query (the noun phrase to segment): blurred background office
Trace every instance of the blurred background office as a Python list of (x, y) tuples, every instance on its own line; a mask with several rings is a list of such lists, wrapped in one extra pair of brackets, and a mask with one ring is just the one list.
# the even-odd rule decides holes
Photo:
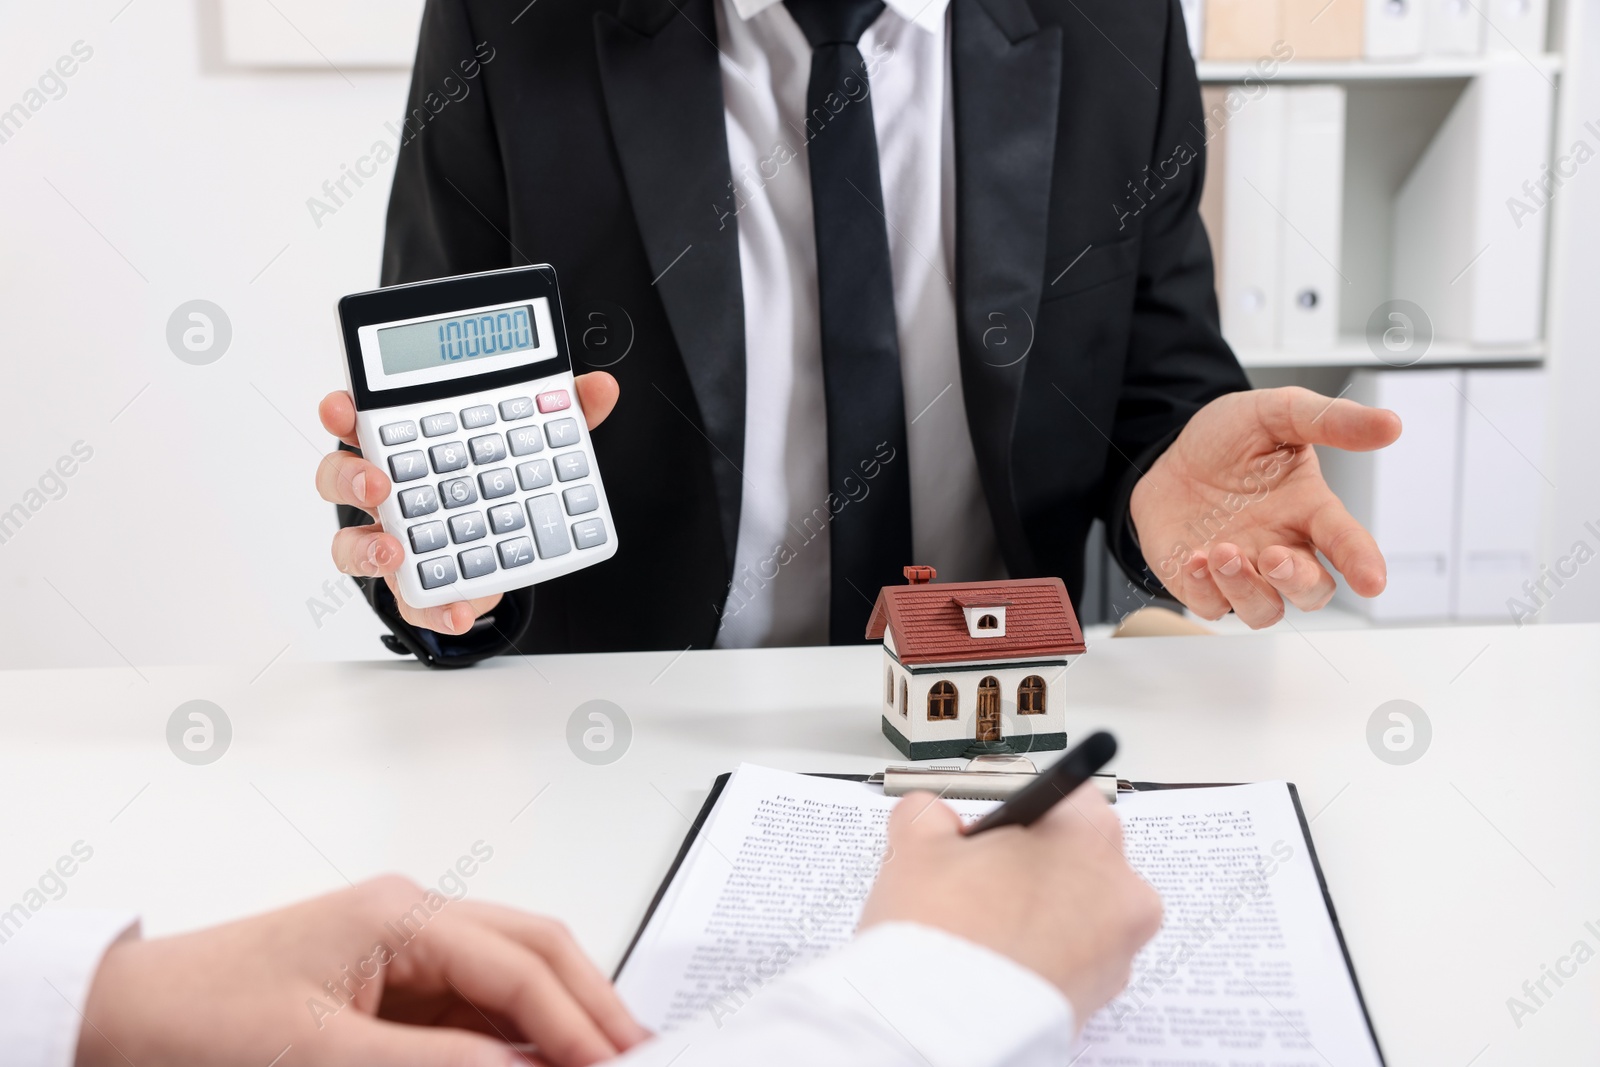
[[(420, 0), (108, 0), (7, 6), (0, 23), (0, 310), (9, 349), (0, 436), (0, 667), (226, 662), (264, 673), (281, 661), (382, 656), (380, 625), (327, 558), (332, 512), (311, 489), (311, 473), (328, 444), (315, 419), (318, 398), (343, 384), (333, 301), (376, 283), (395, 146), (429, 119), (404, 113)], [(1594, 410), (1600, 382), (1600, 10), (1576, 0), (1185, 0), (1208, 120), (1195, 137), (1210, 153), (1204, 212), (1214, 248), (1223, 328), (1257, 385), (1300, 384), (1397, 409), (1407, 423), (1403, 442), (1382, 454), (1330, 461), (1330, 478), (1389, 555), (1390, 589), (1380, 598), (1289, 619), (1297, 627), (1600, 620), (1600, 479), (1593, 470)], [(603, 301), (567, 310), (579, 369), (626, 357), (628, 310)], [(1144, 600), (1091, 542), (1091, 584), (1080, 613), (1088, 622), (1112, 620)], [(1123, 202), (1085, 209), (1131, 213), (1186, 151), (1131, 184)], [(476, 86), (467, 75), (437, 91), (440, 112)]]

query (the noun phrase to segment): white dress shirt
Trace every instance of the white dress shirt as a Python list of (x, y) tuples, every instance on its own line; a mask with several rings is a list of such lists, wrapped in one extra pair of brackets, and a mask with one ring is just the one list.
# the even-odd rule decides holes
[[(1068, 1061), (1076, 1023), (1070, 1006), (1058, 990), (1033, 972), (985, 948), (933, 928), (907, 923), (890, 923), (872, 929), (830, 957), (762, 987), (730, 1017), (655, 1038), (613, 1062), (620, 1067), (818, 1067), (1060, 1067)], [(50, 912), (34, 917), (22, 935), (0, 947), (0, 1043), (6, 1067), (72, 1067), (83, 1007), (97, 964), (110, 944), (131, 930), (130, 916), (83, 912)]]
[[(827, 439), (813, 218), (805, 119), (812, 49), (781, 0), (719, 0), (716, 15), (729, 154), (737, 225), (744, 308), (747, 381), (742, 503), (733, 582), (716, 643), (718, 647), (819, 644), (828, 642), (829, 569)], [(954, 284), (954, 165), (946, 0), (888, 0), (886, 8), (857, 45), (867, 63), (891, 262), (908, 437), (910, 486), (915, 560), (954, 580), (983, 580), (1005, 576), (968, 431), (958, 359)]]
[(106, 950), (120, 938), (136, 934), (137, 920), (129, 913), (90, 911), (63, 911), (47, 909), (29, 917), (0, 943), (0, 1061), (8, 1067), (73, 1067), (82, 1017), (93, 977)]

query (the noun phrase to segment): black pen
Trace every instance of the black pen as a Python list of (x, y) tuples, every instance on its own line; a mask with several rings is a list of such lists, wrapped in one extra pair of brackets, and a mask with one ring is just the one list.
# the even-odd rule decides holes
[(1098, 730), (1070, 750), (1047, 771), (1039, 775), (1037, 780), (1015, 793), (997, 808), (966, 828), (965, 833), (969, 835), (1009, 825), (1028, 826), (1043, 816), (1059, 801), (1090, 780), (1117, 753), (1116, 739), (1108, 732)]

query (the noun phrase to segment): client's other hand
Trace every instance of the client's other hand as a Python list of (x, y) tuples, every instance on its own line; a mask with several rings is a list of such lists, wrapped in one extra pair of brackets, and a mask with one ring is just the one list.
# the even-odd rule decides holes
[(78, 1047), (77, 1067), (159, 1064), (169, 1067), (264, 1067), (292, 1047), (292, 1063), (302, 1065), (384, 1064), (388, 1067), (504, 1067), (524, 1060), (509, 1044), (533, 1043), (540, 1061), (561, 1067), (607, 1060), (649, 1036), (629, 1014), (610, 985), (560, 924), (511, 909), (443, 898), (399, 877), (385, 877), (278, 911), (174, 938), (120, 941), (107, 952), (90, 989)]

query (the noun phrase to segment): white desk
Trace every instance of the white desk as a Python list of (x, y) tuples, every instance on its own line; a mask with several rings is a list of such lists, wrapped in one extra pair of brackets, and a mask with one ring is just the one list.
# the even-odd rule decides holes
[[(642, 654), (498, 661), (465, 672), (431, 673), (404, 662), (274, 666), (252, 683), (257, 667), (13, 672), (0, 675), (0, 806), (6, 826), (0, 857), (0, 908), (7, 907), (79, 838), (95, 849), (54, 908), (118, 904), (140, 908), (152, 934), (215, 922), (394, 869), (430, 883), (480, 838), (494, 849), (469, 892), (564, 917), (604, 967), (617, 960), (713, 776), (743, 759), (803, 771), (866, 771), (898, 757), (878, 731), (879, 652), (863, 648)], [(1288, 778), (1297, 782), (1357, 969), (1390, 1064), (1459, 1066), (1600, 1063), (1600, 959), (1591, 960), (1516, 1028), (1505, 1002), (1581, 940), (1600, 948), (1600, 627), (1529, 626), (1098, 641), (1067, 675), (1069, 732), (1109, 726), (1123, 743), (1118, 772), (1151, 780)], [(564, 740), (568, 714), (593, 697), (624, 707), (634, 728), (630, 751), (609, 767), (580, 763)], [(180, 702), (212, 699), (232, 720), (232, 747), (211, 766), (184, 765), (166, 748), (166, 720)], [(1365, 724), (1380, 702), (1412, 699), (1432, 717), (1432, 747), (1418, 763), (1391, 767), (1368, 750)]]

